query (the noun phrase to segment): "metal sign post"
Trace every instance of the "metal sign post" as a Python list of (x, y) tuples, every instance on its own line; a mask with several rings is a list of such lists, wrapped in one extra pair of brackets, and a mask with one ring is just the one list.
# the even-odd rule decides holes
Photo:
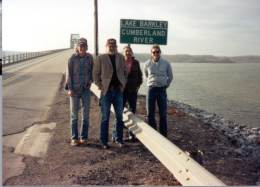
[(98, 56), (98, 4), (97, 0), (94, 0), (94, 42), (95, 52), (95, 56)]

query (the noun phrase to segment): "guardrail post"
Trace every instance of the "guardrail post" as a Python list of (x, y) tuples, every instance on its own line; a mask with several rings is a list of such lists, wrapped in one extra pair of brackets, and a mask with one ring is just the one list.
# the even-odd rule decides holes
[(7, 60), (6, 58), (8, 58), (4, 56), (3, 59), (3, 65), (5, 65)]
[(6, 62), (6, 56), (5, 58), (3, 55), (2, 60), (3, 66)]

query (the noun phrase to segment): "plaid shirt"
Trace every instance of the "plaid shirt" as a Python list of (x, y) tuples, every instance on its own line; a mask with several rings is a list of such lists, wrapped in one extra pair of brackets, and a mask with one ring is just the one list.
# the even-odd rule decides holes
[(84, 57), (81, 57), (77, 54), (73, 54), (69, 60), (68, 63), (66, 74), (66, 81), (68, 85), (68, 89), (73, 91), (76, 94), (81, 94), (84, 90), (89, 89), (90, 86), (92, 81), (93, 81), (92, 75), (93, 65), (93, 58), (91, 54), (87, 53)]

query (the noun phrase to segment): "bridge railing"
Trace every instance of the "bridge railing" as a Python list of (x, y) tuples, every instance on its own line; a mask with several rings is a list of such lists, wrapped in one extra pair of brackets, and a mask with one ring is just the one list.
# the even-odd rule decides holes
[(2, 59), (2, 65), (5, 66), (20, 62), (27, 60), (34, 59), (32, 58), (40, 57), (46, 55), (47, 55), (58, 52), (68, 49), (69, 48), (66, 48), (62, 49), (58, 49), (45, 51), (37, 52), (27, 52), (16, 54), (3, 56)]
[[(137, 117), (132, 113), (126, 110), (125, 110), (123, 115), (124, 125), (142, 142), (144, 146), (148, 148), (155, 157), (169, 170), (182, 185), (189, 186), (225, 186), (225, 184), (215, 176), (194, 160), (187, 154), (174, 144), (151, 127), (146, 123)], [(100, 97), (100, 91), (96, 85), (92, 83), (91, 90), (99, 99)], [(113, 106), (110, 111), (114, 112)]]

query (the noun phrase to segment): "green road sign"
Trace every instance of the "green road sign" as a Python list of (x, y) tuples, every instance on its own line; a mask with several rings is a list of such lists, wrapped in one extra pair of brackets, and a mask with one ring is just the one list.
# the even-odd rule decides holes
[(155, 44), (166, 45), (167, 43), (167, 39), (168, 21), (164, 21), (144, 20), (122, 19), (121, 19), (120, 22), (120, 43), (137, 44)]

